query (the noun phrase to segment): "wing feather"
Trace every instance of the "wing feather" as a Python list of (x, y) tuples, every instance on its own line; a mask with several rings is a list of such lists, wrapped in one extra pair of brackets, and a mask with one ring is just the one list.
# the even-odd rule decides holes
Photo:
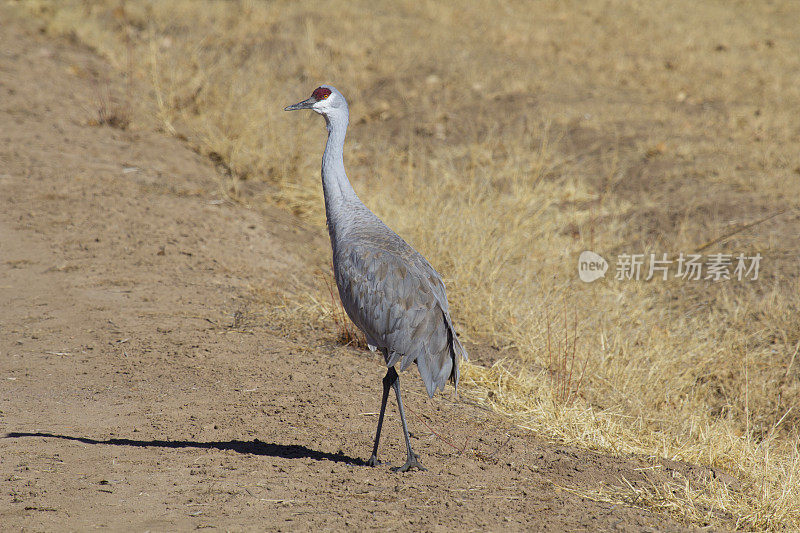
[(343, 243), (335, 251), (336, 281), (345, 310), (350, 318), (365, 334), (369, 343), (383, 351), (388, 367), (400, 363), (400, 371), (407, 369), (415, 361), (430, 397), (438, 389), (443, 389), (448, 379), (458, 380), (458, 360), (466, 354), (453, 332), (443, 283), (436, 272), (424, 258), (414, 251), (412, 258), (363, 242)]

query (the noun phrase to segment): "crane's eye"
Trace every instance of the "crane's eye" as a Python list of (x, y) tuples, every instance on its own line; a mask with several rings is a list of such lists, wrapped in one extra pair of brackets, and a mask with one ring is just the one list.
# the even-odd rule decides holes
[(326, 99), (332, 94), (330, 89), (323, 87), (319, 87), (311, 94), (317, 101)]

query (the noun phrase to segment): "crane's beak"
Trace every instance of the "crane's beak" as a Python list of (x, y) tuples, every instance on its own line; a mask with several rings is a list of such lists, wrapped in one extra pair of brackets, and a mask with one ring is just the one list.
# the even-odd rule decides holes
[(289, 106), (284, 109), (285, 111), (289, 111), (305, 109), (311, 109), (313, 105), (317, 102), (317, 99), (312, 96), (312, 97), (298, 103)]

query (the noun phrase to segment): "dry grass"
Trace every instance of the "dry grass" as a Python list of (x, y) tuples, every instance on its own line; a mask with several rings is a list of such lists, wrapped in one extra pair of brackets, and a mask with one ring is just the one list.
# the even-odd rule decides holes
[(577, 310), (573, 310), (574, 320), (571, 327), (568, 318), (567, 300), (563, 301), (563, 338), (553, 338), (551, 323), (551, 312), (545, 308), (546, 340), (546, 352), (547, 370), (550, 376), (552, 395), (555, 402), (570, 407), (579, 396), (589, 359), (586, 355), (576, 358), (578, 350), (577, 317)]
[[(203, 152), (218, 154), (237, 178), (271, 183), (269, 198), (323, 228), (318, 168), (325, 135), (318, 117), (286, 115), (280, 110), (325, 81), (336, 85), (351, 101), (352, 126), (346, 155), (349, 174), (363, 200), (445, 274), (454, 316), (468, 338), (516, 348), (520, 356), (491, 368), (465, 365), (465, 393), (543, 434), (606, 451), (670, 457), (728, 469), (744, 482), (739, 491), (712, 484), (665, 492), (658, 487), (635, 500), (703, 524), (730, 512), (741, 529), (800, 528), (798, 441), (800, 364), (794, 362), (800, 337), (800, 151), (800, 5), (792, 2), (688, 1), (661, 3), (627, 1), (463, 3), (456, 5), (431, 2), (270, 3), (177, 0), (173, 1), (25, 2), (25, 7), (43, 17), (51, 31), (75, 35), (124, 69), (132, 55), (136, 75), (152, 84), (157, 117), (165, 131), (183, 136)], [(762, 253), (759, 281), (616, 281), (612, 265), (606, 279), (585, 285), (576, 278), (577, 254), (589, 248), (612, 260), (620, 253), (687, 253), (703, 248), (705, 253)], [(547, 375), (547, 332), (542, 309), (556, 308), (567, 296), (577, 315), (581, 351), (590, 359), (579, 392), (565, 401)], [(327, 297), (320, 293), (291, 296), (300, 307)], [(569, 330), (553, 321), (553, 338), (569, 338)]]

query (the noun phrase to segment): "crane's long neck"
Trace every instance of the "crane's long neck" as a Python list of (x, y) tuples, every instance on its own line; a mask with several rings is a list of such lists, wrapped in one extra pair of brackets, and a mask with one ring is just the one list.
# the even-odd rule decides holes
[(343, 160), (343, 149), (348, 123), (348, 114), (345, 110), (343, 113), (335, 114), (325, 117), (328, 131), (328, 138), (322, 161), (322, 178), (327, 220), (330, 234), (333, 239), (336, 229), (346, 222), (346, 210), (342, 208), (348, 203), (355, 202), (360, 202), (346, 175)]

